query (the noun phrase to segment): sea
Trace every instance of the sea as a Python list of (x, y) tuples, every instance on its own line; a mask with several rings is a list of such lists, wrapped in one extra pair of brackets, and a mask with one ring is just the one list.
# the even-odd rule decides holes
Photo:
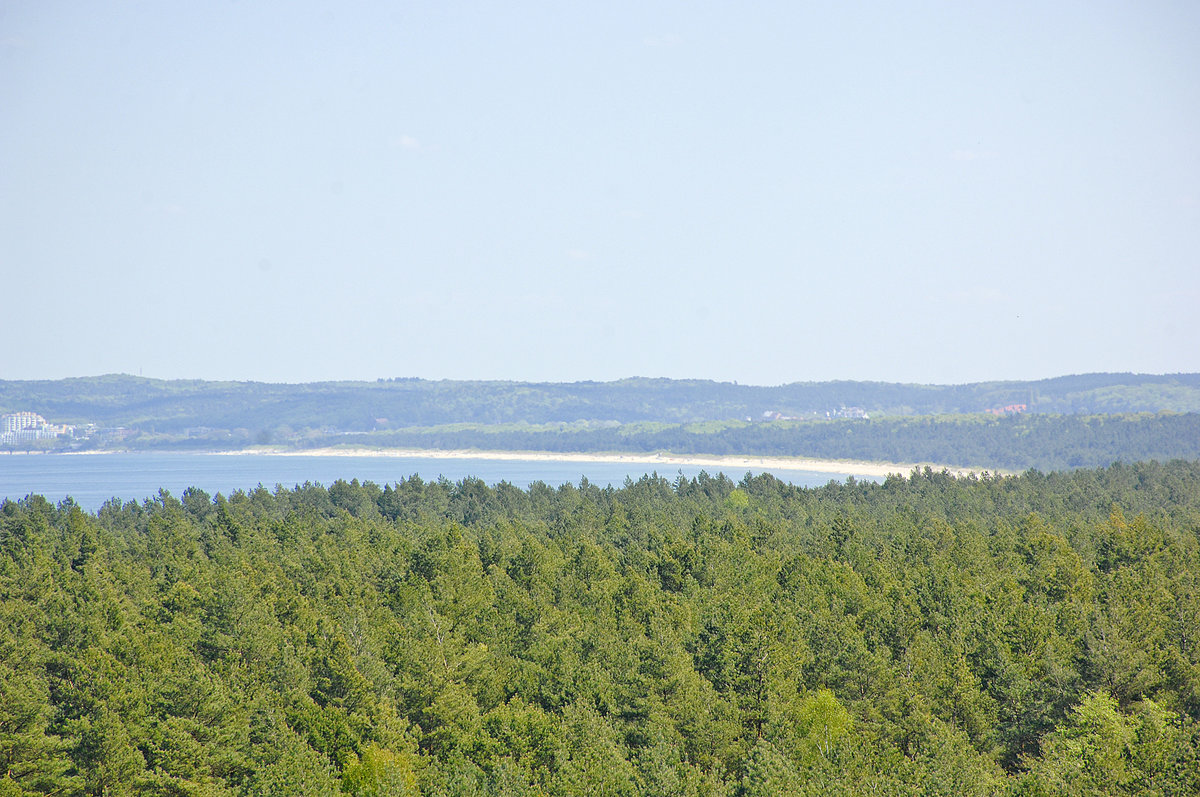
[[(273, 490), (311, 483), (329, 486), (339, 479), (390, 485), (416, 475), (430, 482), (443, 477), (453, 482), (475, 477), (492, 486), (503, 481), (524, 489), (538, 481), (554, 487), (569, 483), (577, 485), (584, 479), (595, 486), (619, 486), (653, 472), (672, 481), (681, 475), (691, 479), (703, 471), (715, 476), (722, 469), (711, 466), (665, 465), (657, 469), (653, 465), (623, 462), (587, 462), (551, 460), (442, 459), (391, 456), (223, 455), (199, 453), (138, 453), (64, 454), (0, 454), (0, 500), (18, 501), (37, 493), (56, 505), (69, 497), (85, 511), (94, 512), (110, 500), (142, 502), (157, 497), (161, 489), (178, 498), (189, 486), (201, 489), (212, 495), (252, 490), (260, 486)], [(851, 477), (861, 481), (879, 481), (878, 477), (849, 472), (836, 474), (792, 469), (754, 468), (724, 473), (736, 483), (748, 474), (770, 473), (781, 480), (803, 487), (821, 486)]]

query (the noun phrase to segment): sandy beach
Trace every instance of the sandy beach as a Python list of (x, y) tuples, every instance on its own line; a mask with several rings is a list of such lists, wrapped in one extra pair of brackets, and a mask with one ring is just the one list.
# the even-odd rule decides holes
[(560, 461), (586, 463), (624, 463), (653, 466), (694, 466), (710, 468), (732, 474), (747, 470), (797, 470), (840, 475), (883, 477), (893, 474), (909, 475), (914, 467), (928, 466), (939, 472), (944, 469), (961, 478), (979, 470), (944, 466), (932, 463), (891, 463), (782, 457), (680, 455), (665, 453), (597, 453), (529, 451), (396, 449), (392, 448), (348, 448), (332, 447), (301, 450), (258, 447), (237, 451), (213, 453), (220, 455), (338, 456), (351, 457), (393, 457), (437, 459), (469, 459), (521, 461)]

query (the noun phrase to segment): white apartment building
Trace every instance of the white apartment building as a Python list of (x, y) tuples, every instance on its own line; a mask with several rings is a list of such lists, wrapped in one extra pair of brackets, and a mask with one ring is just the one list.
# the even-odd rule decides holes
[(16, 432), (31, 429), (39, 429), (47, 425), (46, 419), (36, 413), (23, 411), (0, 416), (0, 433)]
[(33, 412), (23, 411), (0, 415), (0, 445), (13, 445), (32, 442), (38, 440), (52, 438), (65, 434), (73, 434), (74, 426), (49, 424), (42, 416)]

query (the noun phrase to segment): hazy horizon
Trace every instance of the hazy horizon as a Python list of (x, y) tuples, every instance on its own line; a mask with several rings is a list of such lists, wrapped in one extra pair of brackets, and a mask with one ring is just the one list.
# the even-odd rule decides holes
[(464, 378), (430, 378), (418, 376), (387, 376), (359, 379), (328, 379), (300, 381), (250, 379), (207, 379), (196, 377), (164, 377), (116, 372), (35, 379), (8, 379), (0, 376), (3, 381), (63, 381), (73, 379), (95, 379), (111, 377), (127, 377), (157, 381), (255, 383), (266, 384), (291, 385), (342, 383), (371, 383), (412, 380), (436, 382), (440, 381), (469, 383), (488, 382), (524, 384), (563, 384), (612, 383), (635, 380), (703, 381), (749, 387), (780, 387), (795, 384), (838, 382), (921, 385), (948, 387), (975, 384), (1035, 382), (1083, 376), (1116, 376), (1155, 377), (1192, 376), (1200, 372), (1175, 371), (1158, 373), (1140, 372), (1102, 372), (1068, 373), (1030, 379), (1017, 379), (997, 378), (974, 380), (967, 382), (905, 382), (876, 379), (794, 380), (789, 382), (761, 383), (738, 380), (721, 380), (702, 377), (675, 377), (630, 375), (608, 379), (536, 380), (498, 378), (492, 379)]
[(1085, 3), (822, 8), (773, 1), (737, 7), (661, 2), (582, 7), (524, 3), (405, 7), (380, 2), (85, 6), (17, 0), (0, 5), (0, 331), (0, 379), (38, 380), (93, 373), (261, 382), (366, 381), (408, 374), (435, 380), (610, 381), (635, 373), (765, 385), (844, 380), (947, 385), (1102, 373), (1200, 373), (1200, 4), (1153, 2), (1128, 6)]

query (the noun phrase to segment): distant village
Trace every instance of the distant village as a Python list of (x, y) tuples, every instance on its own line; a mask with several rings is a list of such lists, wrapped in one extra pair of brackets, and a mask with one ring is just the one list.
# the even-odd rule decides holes
[[(819, 419), (869, 419), (870, 415), (864, 408), (856, 406), (849, 407), (843, 406), (838, 409), (828, 410), (823, 413), (817, 412), (808, 413), (803, 416), (792, 415), (772, 410), (764, 411), (757, 419), (748, 416), (744, 419), (749, 422), (793, 421)], [(1027, 403), (1015, 403), (1006, 405), (988, 408), (982, 412), (996, 416), (1006, 416), (1027, 413), (1029, 409)]]
[(51, 423), (38, 413), (22, 411), (0, 415), (0, 446), (26, 446), (46, 441), (101, 439), (108, 440), (128, 435), (130, 431), (122, 428), (118, 429), (102, 428), (92, 423), (76, 425)]
[(41, 415), (31, 412), (17, 412), (0, 416), (0, 445), (13, 445), (49, 439), (56, 439), (63, 436), (74, 437), (76, 427), (69, 425), (50, 424)]
[(803, 417), (770, 410), (763, 412), (760, 417), (756, 419), (748, 416), (745, 420), (749, 422), (793, 421), (818, 419), (822, 418), (829, 419), (869, 419), (870, 416), (867, 411), (860, 407), (843, 407), (838, 409), (825, 411), (823, 415), (819, 412), (813, 412)]

